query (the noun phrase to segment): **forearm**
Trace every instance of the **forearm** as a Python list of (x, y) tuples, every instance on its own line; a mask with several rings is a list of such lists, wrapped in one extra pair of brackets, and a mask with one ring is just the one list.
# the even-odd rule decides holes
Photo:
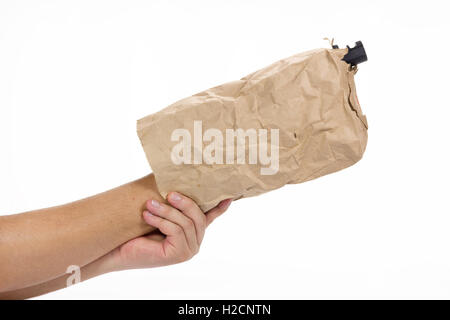
[(13, 290), (31, 286), (56, 278), (64, 274), (69, 265), (84, 266), (104, 255), (128, 240), (150, 232), (152, 228), (143, 222), (141, 215), (146, 201), (150, 198), (162, 200), (157, 190), (153, 174), (143, 178), (95, 196), (64, 205), (15, 215), (0, 217), (0, 292)]
[[(66, 288), (67, 286), (72, 284), (70, 277), (74, 276), (71, 274), (66, 274), (64, 275), (52, 280), (26, 288), (0, 293), (0, 300), (13, 300), (26, 299), (38, 296), (61, 289)], [(119, 270), (117, 262), (116, 263), (117, 250), (115, 250), (101, 257), (80, 269), (80, 281), (84, 281), (103, 274)]]
[(74, 282), (83, 281), (102, 274), (114, 271), (137, 268), (149, 268), (178, 263), (188, 260), (198, 252), (198, 248), (203, 238), (206, 226), (210, 224), (227, 209), (232, 199), (223, 200), (216, 207), (205, 213), (189, 198), (176, 193), (171, 193), (168, 198), (168, 204), (160, 204), (155, 207), (153, 201), (146, 204), (146, 210), (143, 215), (144, 220), (147, 224), (155, 226), (156, 231), (131, 240), (83, 267), (74, 271), (69, 271), (73, 273), (63, 275), (57, 278), (24, 288), (0, 293), (0, 299), (24, 299), (40, 295), (67, 287)]

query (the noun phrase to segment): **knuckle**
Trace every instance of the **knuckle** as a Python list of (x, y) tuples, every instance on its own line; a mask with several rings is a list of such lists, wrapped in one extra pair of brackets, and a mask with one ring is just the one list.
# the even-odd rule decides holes
[(199, 224), (202, 229), (205, 229), (207, 225), (207, 219), (205, 215), (202, 215), (200, 219), (200, 223)]
[(188, 251), (190, 252), (187, 253), (186, 260), (187, 261), (189, 260), (192, 259), (195, 254), (195, 252)]
[(188, 232), (192, 232), (195, 228), (194, 224), (193, 223), (190, 219), (185, 219), (181, 222), (181, 226), (184, 231)]
[(193, 209), (197, 206), (195, 202), (190, 198), (186, 197), (185, 199), (185, 203), (186, 209), (190, 209), (189, 210)]
[(184, 262), (183, 258), (181, 254), (178, 254), (174, 259), (175, 263), (179, 263)]
[(174, 233), (179, 236), (180, 234), (181, 236), (184, 232), (182, 228), (180, 226), (176, 225), (175, 227), (174, 225)]
[(167, 217), (170, 217), (173, 213), (174, 208), (170, 207), (171, 206), (164, 205), (160, 210), (163, 215)]
[(187, 231), (191, 231), (191, 232), (195, 230), (195, 225), (193, 221), (189, 219), (188, 220), (186, 223), (186, 227), (185, 225)]
[(169, 218), (173, 217), (174, 215), (178, 210), (175, 208), (169, 205), (165, 205), (164, 207), (163, 205), (162, 211), (163, 211), (165, 216)]
[(192, 257), (189, 251), (187, 250), (185, 251), (183, 251), (178, 257), (178, 262), (182, 262), (190, 260), (191, 256)]

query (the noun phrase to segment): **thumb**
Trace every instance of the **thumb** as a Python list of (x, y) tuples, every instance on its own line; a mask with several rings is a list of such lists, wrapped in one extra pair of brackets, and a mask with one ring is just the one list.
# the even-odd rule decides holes
[(206, 223), (208, 227), (215, 219), (221, 215), (227, 210), (230, 205), (232, 201), (232, 199), (228, 199), (221, 201), (217, 206), (207, 212), (206, 213)]

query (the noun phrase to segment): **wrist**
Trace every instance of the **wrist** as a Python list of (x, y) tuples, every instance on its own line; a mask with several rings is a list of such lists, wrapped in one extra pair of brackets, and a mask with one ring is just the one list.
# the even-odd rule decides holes
[(127, 206), (126, 210), (120, 211), (124, 216), (122, 222), (122, 231), (128, 235), (128, 240), (148, 233), (154, 230), (154, 228), (145, 223), (142, 217), (143, 210), (146, 210), (146, 202), (151, 199), (154, 199), (160, 201), (164, 201), (157, 189), (153, 173), (142, 178), (132, 182), (128, 185), (127, 191), (125, 194)]
[(84, 280), (95, 277), (100, 275), (122, 270), (121, 264), (118, 253), (118, 249), (115, 249), (101, 257), (87, 266), (87, 270), (81, 275)]

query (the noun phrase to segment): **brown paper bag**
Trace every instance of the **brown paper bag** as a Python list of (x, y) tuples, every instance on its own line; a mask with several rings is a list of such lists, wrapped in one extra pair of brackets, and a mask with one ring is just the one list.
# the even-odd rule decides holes
[(178, 191), (192, 198), (205, 211), (227, 198), (235, 199), (253, 196), (281, 187), (286, 184), (301, 183), (346, 168), (361, 159), (367, 144), (367, 121), (361, 110), (356, 94), (354, 80), (355, 69), (342, 60), (348, 49), (317, 49), (284, 59), (239, 80), (215, 87), (179, 101), (156, 113), (137, 121), (137, 131), (149, 162), (154, 172), (158, 188), (164, 197), (171, 191)]

